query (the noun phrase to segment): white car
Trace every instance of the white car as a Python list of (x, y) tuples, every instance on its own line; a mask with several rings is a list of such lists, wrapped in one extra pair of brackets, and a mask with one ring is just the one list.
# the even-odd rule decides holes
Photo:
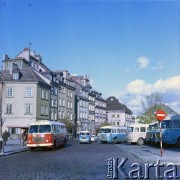
[(91, 141), (94, 142), (98, 140), (98, 137), (95, 135), (91, 135)]

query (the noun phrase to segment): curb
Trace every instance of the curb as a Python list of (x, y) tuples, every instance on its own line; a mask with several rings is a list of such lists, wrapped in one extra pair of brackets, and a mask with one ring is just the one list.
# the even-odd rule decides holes
[(0, 153), (0, 157), (9, 156), (10, 155), (19, 153), (29, 151), (29, 149), (28, 148), (24, 148), (24, 149), (15, 150), (6, 152)]

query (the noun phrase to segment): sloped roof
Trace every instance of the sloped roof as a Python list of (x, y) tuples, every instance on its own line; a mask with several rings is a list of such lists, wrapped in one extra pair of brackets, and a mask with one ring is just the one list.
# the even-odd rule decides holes
[(173, 115), (179, 114), (172, 109), (172, 108), (165, 104), (160, 104), (162, 105), (154, 105), (148, 109), (145, 113), (146, 114), (150, 112), (156, 111), (158, 109), (162, 109), (168, 114), (175, 114)]
[(19, 70), (20, 76), (21, 77), (17, 80), (15, 80), (13, 79), (13, 75), (11, 74), (7, 71), (3, 71), (2, 76), (2, 81), (9, 81), (24, 82), (39, 82), (50, 85), (50, 81), (46, 78), (44, 77), (38, 72), (33, 68), (31, 67), (27, 67)]
[(132, 114), (132, 112), (129, 108), (125, 107), (127, 106), (119, 102), (119, 100), (113, 96), (112, 96), (106, 99), (107, 105), (107, 111), (110, 110), (118, 110), (125, 111), (125, 113), (130, 114)]

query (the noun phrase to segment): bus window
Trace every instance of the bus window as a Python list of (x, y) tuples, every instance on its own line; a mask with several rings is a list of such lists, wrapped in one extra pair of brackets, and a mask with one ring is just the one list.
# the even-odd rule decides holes
[(51, 128), (50, 125), (40, 125), (39, 128), (39, 133), (44, 133), (51, 132)]
[(29, 132), (30, 133), (38, 133), (38, 125), (32, 125), (31, 127), (30, 125)]
[(137, 127), (135, 127), (134, 130), (134, 132), (139, 132), (139, 128)]
[(172, 121), (170, 120), (166, 120), (161, 123), (161, 128), (164, 129), (168, 128), (172, 128)]
[(173, 123), (173, 128), (180, 128), (180, 121), (178, 120), (174, 120)]
[(98, 132), (103, 133), (111, 133), (111, 129), (100, 129), (100, 131)]
[(128, 132), (133, 132), (133, 129), (135, 128), (131, 127), (128, 127)]
[(112, 133), (116, 133), (116, 130), (114, 129), (112, 129)]
[(146, 132), (146, 128), (144, 127), (140, 127), (140, 132)]

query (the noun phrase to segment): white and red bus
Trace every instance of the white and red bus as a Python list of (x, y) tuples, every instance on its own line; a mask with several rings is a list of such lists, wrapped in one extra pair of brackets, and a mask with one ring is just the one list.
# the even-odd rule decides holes
[(41, 120), (42, 121), (37, 121), (33, 123), (29, 126), (28, 132), (27, 145), (28, 146), (30, 150), (34, 150), (35, 148), (42, 147), (48, 147), (52, 149), (53, 150), (57, 149), (55, 148), (62, 146), (63, 148), (68, 139), (68, 135), (66, 125), (63, 123), (53, 121)]

